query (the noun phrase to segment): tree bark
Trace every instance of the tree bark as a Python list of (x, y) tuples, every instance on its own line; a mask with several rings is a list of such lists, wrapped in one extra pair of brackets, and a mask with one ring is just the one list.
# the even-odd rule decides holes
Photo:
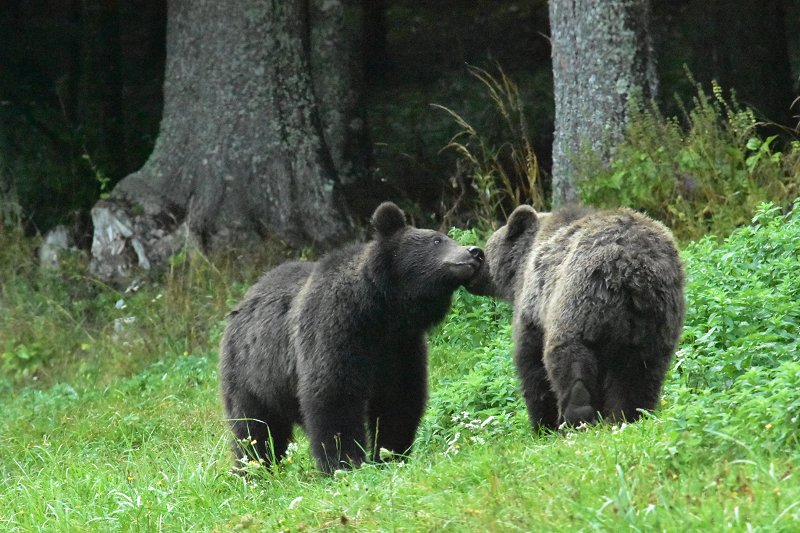
[[(100, 201), (92, 211), (94, 227), (92, 271), (105, 279), (126, 278), (134, 265), (147, 268), (168, 258), (190, 239), (208, 250), (258, 237), (276, 237), (296, 246), (313, 245), (325, 248), (352, 234), (352, 224), (340, 191), (342, 181), (357, 180), (362, 174), (351, 159), (350, 142), (363, 126), (353, 115), (359, 87), (344, 58), (352, 49), (336, 41), (357, 35), (349, 21), (357, 15), (349, 1), (251, 0), (230, 4), (213, 0), (173, 1), (168, 6), (166, 66), (163, 119), (154, 150), (143, 168), (120, 181), (108, 199)], [(343, 35), (323, 27), (311, 29), (314, 21), (350, 29)]]
[(648, 0), (608, 0), (601, 2), (590, 0), (551, 0), (549, 4), (555, 103), (555, 126), (552, 175), (553, 205), (557, 206), (578, 201), (577, 185), (582, 178), (576, 162), (587, 149), (606, 163), (611, 159), (614, 145), (623, 137), (631, 96), (646, 100), (657, 94), (657, 79), (649, 29), (650, 6)]

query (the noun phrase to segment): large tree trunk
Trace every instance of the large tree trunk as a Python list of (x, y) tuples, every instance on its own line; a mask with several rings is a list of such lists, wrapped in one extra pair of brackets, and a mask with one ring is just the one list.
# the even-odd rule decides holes
[[(157, 144), (145, 166), (119, 183), (108, 200), (99, 202), (92, 211), (94, 226), (92, 271), (106, 279), (124, 278), (135, 264), (145, 268), (166, 258), (191, 239), (208, 249), (248, 240), (254, 236), (272, 236), (297, 246), (307, 245), (330, 246), (351, 234), (352, 224), (340, 192), (341, 176), (352, 182), (363, 174), (352, 157), (351, 139), (358, 138), (364, 126), (353, 115), (358, 96), (357, 77), (350, 73), (355, 64), (347, 57), (356, 47), (337, 43), (337, 39), (352, 39), (358, 26), (348, 21), (357, 19), (356, 2), (329, 0), (249, 0), (230, 4), (213, 0), (169, 3), (163, 116)], [(344, 33), (311, 26), (311, 22), (349, 29)]]
[(650, 6), (648, 0), (549, 0), (555, 103), (555, 132), (553, 144), (553, 164), (552, 177), (554, 206), (578, 201), (577, 184), (584, 176), (579, 175), (576, 163), (584, 151), (591, 151), (603, 161), (609, 162), (614, 145), (622, 138), (629, 108), (629, 96), (646, 99), (656, 96), (657, 78), (649, 31), (649, 18)]

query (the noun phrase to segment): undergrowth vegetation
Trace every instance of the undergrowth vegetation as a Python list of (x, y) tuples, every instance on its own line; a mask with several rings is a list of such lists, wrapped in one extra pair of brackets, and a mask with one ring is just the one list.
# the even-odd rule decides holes
[(523, 100), (517, 86), (499, 66), (496, 77), (484, 69), (469, 67), (469, 73), (481, 83), (503, 127), (505, 141), (498, 145), (457, 112), (442, 105), (434, 104), (435, 108), (445, 111), (460, 129), (442, 150), (452, 150), (459, 156), (454, 186), (462, 191), (449, 212), (457, 210), (465, 194), (466, 182), (470, 184), (474, 194), (473, 207), (481, 221), (492, 220), (497, 213), (509, 214), (514, 207), (526, 201), (542, 209), (545, 204), (543, 184), (538, 160), (529, 135)]
[(126, 288), (112, 287), (87, 274), (87, 258), (80, 252), (66, 252), (61, 255), (59, 270), (39, 268), (34, 241), (16, 232), (0, 234), (0, 368), (5, 377), (0, 386), (38, 383), (45, 386), (62, 379), (65, 372), (104, 382), (139, 370), (166, 355), (189, 353), (208, 344), (214, 331), (219, 330), (225, 314), (266, 266), (287, 258), (287, 251), (279, 245), (268, 243), (263, 249), (245, 258), (230, 252), (220, 254), (212, 261), (197, 250), (187, 250), (175, 256), (161, 279), (151, 275), (132, 280)]
[[(800, 284), (800, 217), (766, 203), (739, 229), (723, 240), (709, 236), (685, 247), (688, 311), (683, 339), (665, 384), (661, 408), (636, 423), (538, 434), (531, 433), (511, 360), (510, 306), (458, 291), (449, 317), (430, 336), (431, 398), (412, 455), (399, 462), (323, 477), (316, 470), (301, 431), (286, 460), (273, 470), (257, 469), (249, 480), (231, 474), (227, 432), (219, 404), (216, 349), (227, 312), (261, 270), (257, 262), (232, 257), (211, 261), (197, 253), (178, 258), (162, 281), (144, 279), (124, 291), (101, 285), (81, 274), (80, 256), (57, 273), (37, 271), (30, 242), (5, 234), (0, 249), (0, 340), (3, 359), (0, 435), (0, 528), (4, 531), (181, 531), (190, 530), (317, 531), (347, 526), (363, 531), (728, 530), (793, 531), (800, 518), (799, 447), (800, 375), (798, 295)], [(464, 244), (481, 241), (474, 231), (452, 231)]]
[(709, 232), (722, 236), (748, 222), (748, 217), (761, 202), (770, 201), (786, 206), (797, 196), (800, 183), (800, 141), (790, 142), (780, 148), (778, 135), (762, 136), (753, 111), (738, 104), (734, 96), (725, 97), (723, 89), (714, 82), (711, 96), (697, 83), (697, 93), (688, 106), (681, 102), (682, 117), (665, 117), (652, 106), (631, 105), (631, 115), (624, 142), (615, 149), (612, 162), (607, 167), (587, 154), (580, 155), (581, 175), (587, 177), (580, 183), (582, 200), (591, 205), (611, 207), (624, 206), (642, 210), (667, 224), (682, 241), (699, 238)]
[[(800, 269), (800, 216), (796, 215), (800, 202), (796, 201), (789, 217), (782, 216), (780, 208), (767, 204), (760, 206), (751, 224), (736, 231), (720, 245), (714, 237), (709, 236), (686, 247), (685, 254), (689, 262), (689, 303), (682, 347), (677, 354), (673, 379), (667, 388), (665, 396), (672, 404), (681, 406), (673, 415), (673, 440), (702, 446), (704, 442), (725, 436), (718, 447), (754, 454), (756, 449), (769, 450), (777, 454), (796, 452), (800, 443), (800, 320), (798, 273)], [(710, 410), (705, 407), (715, 404), (724, 407)]]

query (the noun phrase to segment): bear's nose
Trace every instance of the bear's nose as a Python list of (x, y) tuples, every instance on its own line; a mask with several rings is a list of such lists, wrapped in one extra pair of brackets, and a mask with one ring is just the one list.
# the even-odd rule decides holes
[(484, 259), (484, 253), (482, 249), (478, 247), (474, 246), (471, 246), (467, 249), (471, 256), (477, 259), (482, 262)]

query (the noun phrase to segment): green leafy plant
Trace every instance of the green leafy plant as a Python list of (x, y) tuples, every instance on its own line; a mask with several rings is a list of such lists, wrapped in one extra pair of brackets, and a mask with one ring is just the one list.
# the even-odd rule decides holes
[(99, 197), (103, 199), (107, 198), (109, 194), (111, 186), (111, 180), (101, 168), (99, 168), (84, 147), (84, 152), (81, 157), (89, 167), (99, 187)]
[(582, 175), (589, 176), (580, 185), (583, 202), (603, 207), (626, 206), (643, 210), (666, 223), (683, 240), (698, 238), (708, 232), (724, 236), (734, 228), (747, 223), (747, 215), (761, 202), (769, 200), (786, 204), (796, 196), (800, 177), (797, 164), (797, 144), (790, 144), (784, 153), (775, 149), (775, 135), (762, 139), (758, 136), (757, 123), (752, 111), (739, 105), (733, 95), (725, 97), (722, 88), (714, 81), (710, 97), (698, 83), (697, 94), (688, 107), (681, 103), (683, 118), (662, 116), (657, 109), (632, 102), (631, 115), (624, 142), (616, 148), (610, 165), (604, 166), (587, 154), (581, 156)]
[(27, 376), (37, 371), (43, 359), (41, 345), (35, 342), (29, 345), (18, 343), (14, 343), (13, 340), (7, 340), (5, 348), (0, 355), (2, 362), (2, 368), (4, 372), (19, 375)]
[[(665, 394), (671, 425), (667, 435), (670, 449), (700, 446), (711, 446), (735, 455), (743, 453), (748, 460), (756, 455), (755, 447), (778, 450), (796, 446), (800, 440), (800, 425), (798, 421), (800, 370), (800, 312), (796, 304), (800, 294), (798, 275), (800, 270), (800, 205), (799, 200), (788, 215), (772, 204), (762, 204), (752, 218), (751, 224), (737, 230), (722, 242), (711, 236), (689, 245), (683, 253), (689, 267), (687, 318), (681, 349), (677, 353), (672, 379), (667, 382)], [(674, 461), (686, 461), (677, 455)]]

